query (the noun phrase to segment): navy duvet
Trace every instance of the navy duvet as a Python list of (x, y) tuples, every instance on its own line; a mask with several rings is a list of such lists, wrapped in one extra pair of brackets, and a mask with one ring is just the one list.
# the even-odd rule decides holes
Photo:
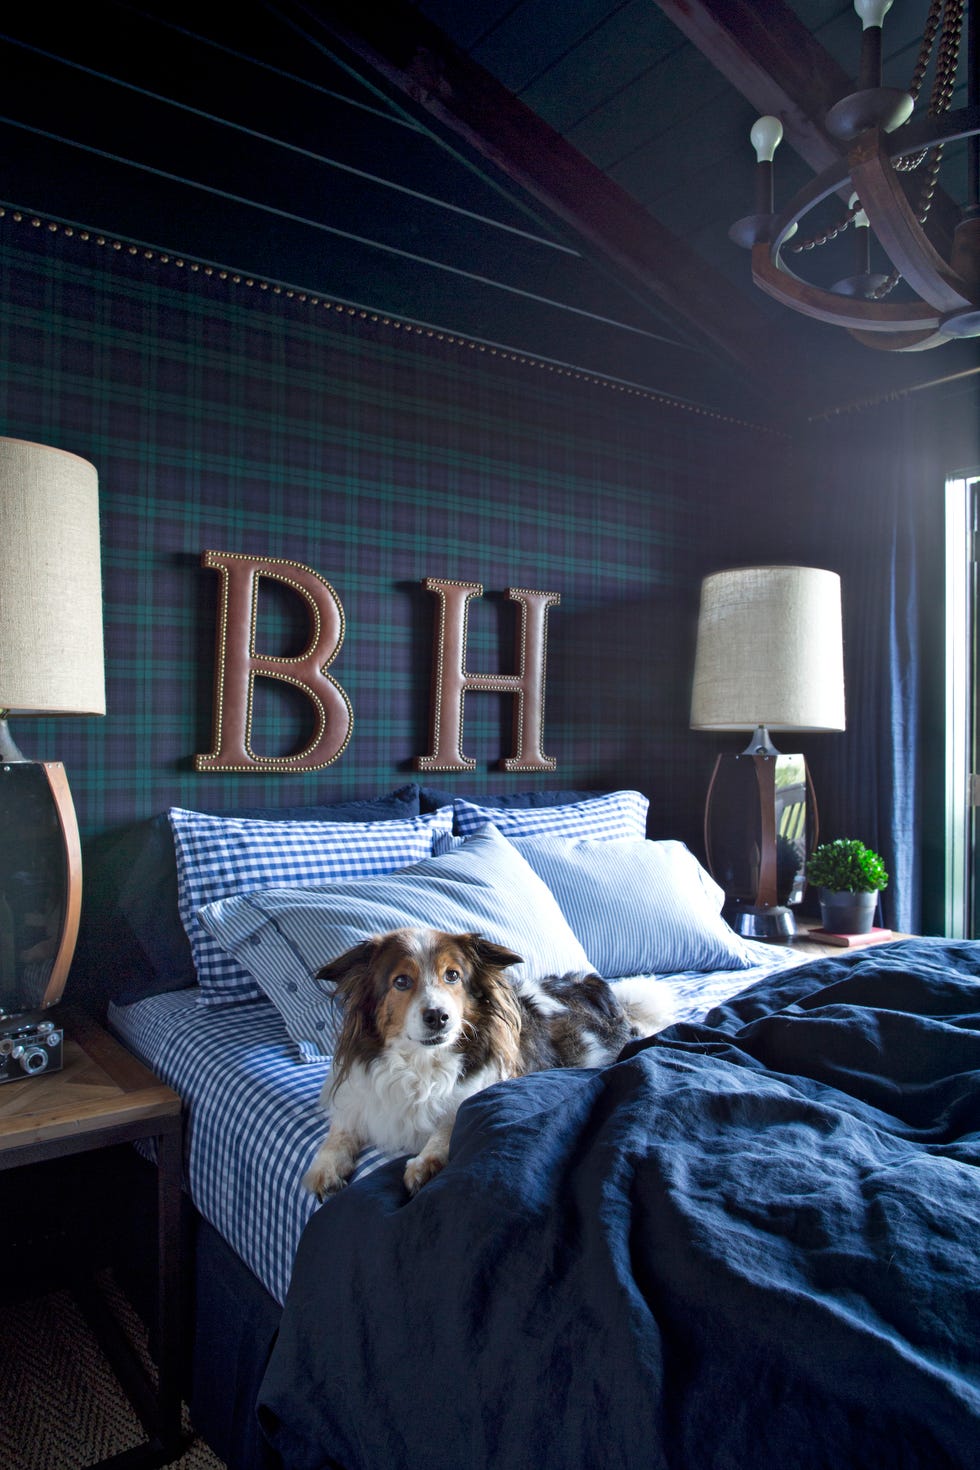
[(980, 943), (912, 941), (821, 960), (766, 979), (695, 1026), (683, 1024), (631, 1048), (608, 1069), (544, 1073), (497, 1086), (469, 1101), (458, 1116), (450, 1166), (411, 1201), (402, 1188), (400, 1163), (384, 1166), (320, 1208), (303, 1235), (277, 1344), (260, 1395), (261, 1424), (289, 1470), (656, 1470), (842, 1470), (938, 1470), (980, 1463)]

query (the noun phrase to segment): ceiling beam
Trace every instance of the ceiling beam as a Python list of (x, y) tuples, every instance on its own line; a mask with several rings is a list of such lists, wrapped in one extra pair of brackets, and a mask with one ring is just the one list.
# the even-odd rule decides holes
[(782, 120), (786, 139), (817, 173), (840, 159), (840, 150), (822, 124), (829, 107), (854, 87), (850, 78), (782, 0), (768, 0), (761, 7), (756, 0), (655, 0), (661, 10), (697, 49), (762, 114), (772, 114)]
[(325, 34), (450, 130), (578, 235), (585, 245), (658, 300), (768, 390), (781, 396), (785, 385), (771, 319), (645, 210), (635, 199), (602, 172), (479, 65), (457, 50), (443, 34), (403, 0), (323, 0), (305, 9), (308, 17), (314, 13)]
[[(786, 141), (817, 173), (841, 159), (842, 153), (823, 123), (830, 106), (855, 89), (856, 83), (800, 21), (784, 0), (767, 0), (763, 6), (755, 0), (655, 0), (661, 10), (699, 51), (760, 113), (777, 116), (783, 124)], [(930, 232), (946, 254), (959, 211), (948, 196), (938, 190), (932, 204)], [(856, 70), (860, 46), (860, 24), (854, 16), (854, 53)]]

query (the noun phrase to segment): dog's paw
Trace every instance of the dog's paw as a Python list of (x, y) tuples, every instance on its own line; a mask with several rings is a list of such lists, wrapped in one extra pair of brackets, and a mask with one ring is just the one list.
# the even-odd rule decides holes
[(330, 1196), (337, 1193), (347, 1185), (348, 1177), (339, 1170), (333, 1161), (318, 1158), (303, 1177), (303, 1186), (321, 1202)]
[(332, 1126), (327, 1136), (321, 1144), (303, 1180), (304, 1187), (321, 1201), (344, 1188), (353, 1173), (361, 1144), (359, 1135), (342, 1127)]
[(422, 1153), (409, 1160), (404, 1172), (404, 1183), (410, 1194), (414, 1195), (442, 1169), (447, 1161), (444, 1155), (432, 1153)]

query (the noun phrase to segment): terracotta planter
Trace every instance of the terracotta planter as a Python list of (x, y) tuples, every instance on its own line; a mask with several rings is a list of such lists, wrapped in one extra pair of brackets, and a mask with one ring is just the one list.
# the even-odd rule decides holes
[(846, 934), (861, 934), (869, 932), (873, 927), (879, 892), (862, 892), (836, 891), (821, 887), (818, 892), (823, 928), (831, 932)]

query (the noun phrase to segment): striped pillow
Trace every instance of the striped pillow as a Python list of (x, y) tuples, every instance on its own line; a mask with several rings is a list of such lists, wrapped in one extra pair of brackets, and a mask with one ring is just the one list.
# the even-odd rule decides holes
[(458, 798), (453, 802), (454, 832), (467, 836), (490, 823), (506, 837), (518, 836), (581, 837), (603, 840), (645, 837), (649, 800), (638, 791), (623, 790), (565, 805), (529, 808), (504, 808), (482, 805), (475, 801)]
[(174, 807), (169, 813), (176, 854), (179, 914), (190, 943), (203, 1005), (220, 1005), (258, 998), (262, 993), (249, 973), (219, 946), (197, 920), (197, 911), (206, 904), (228, 896), (269, 886), (308, 882), (331, 882), (392, 872), (430, 855), (437, 835), (451, 832), (451, 810), (406, 819), (365, 822), (282, 822), (210, 815)]
[(312, 978), (318, 969), (368, 937), (405, 926), (424, 925), (455, 933), (475, 931), (523, 956), (523, 963), (509, 968), (510, 975), (530, 978), (590, 970), (589, 962), (550, 891), (509, 843), (489, 826), (453, 850), (389, 875), (333, 885), (265, 889), (212, 903), (199, 916), (209, 933), (250, 969), (280, 1011), (304, 1061), (314, 1061), (333, 1051), (341, 1018), (330, 987)]
[(745, 969), (759, 961), (721, 917), (722, 892), (683, 842), (624, 839), (605, 840), (514, 837), (509, 840), (555, 896), (567, 922), (600, 974), (608, 979), (644, 974)]

